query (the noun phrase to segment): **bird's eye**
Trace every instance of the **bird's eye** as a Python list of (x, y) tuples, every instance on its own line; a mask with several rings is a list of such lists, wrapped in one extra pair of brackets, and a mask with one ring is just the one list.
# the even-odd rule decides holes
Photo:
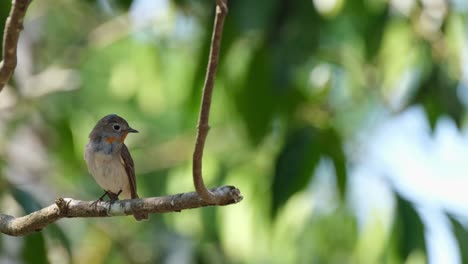
[(121, 127), (119, 126), (121, 125), (115, 124), (114, 123), (113, 128), (115, 131), (119, 131)]

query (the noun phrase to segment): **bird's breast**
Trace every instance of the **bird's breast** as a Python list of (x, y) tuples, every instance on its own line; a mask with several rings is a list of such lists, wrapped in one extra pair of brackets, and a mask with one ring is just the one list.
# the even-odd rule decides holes
[(109, 154), (103, 151), (96, 151), (92, 143), (88, 143), (85, 149), (85, 159), (90, 173), (96, 181), (104, 190), (112, 192), (116, 194), (122, 191), (121, 196), (123, 198), (131, 198), (129, 180), (123, 164), (122, 164), (120, 156), (118, 153), (113, 153)]

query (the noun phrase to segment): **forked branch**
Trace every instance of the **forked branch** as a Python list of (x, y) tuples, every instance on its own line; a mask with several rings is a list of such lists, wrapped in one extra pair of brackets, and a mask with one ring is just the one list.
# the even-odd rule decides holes
[(227, 4), (227, 0), (216, 0), (216, 13), (212, 37), (206, 77), (203, 89), (202, 99), (199, 118), (197, 128), (198, 128), (193, 158), (193, 179), (195, 188), (197, 192), (203, 200), (211, 204), (219, 204), (219, 198), (213, 193), (208, 190), (205, 185), (202, 174), (202, 161), (205, 143), (209, 129), (209, 115), (215, 78), (218, 65), (221, 41), (225, 17), (228, 11)]

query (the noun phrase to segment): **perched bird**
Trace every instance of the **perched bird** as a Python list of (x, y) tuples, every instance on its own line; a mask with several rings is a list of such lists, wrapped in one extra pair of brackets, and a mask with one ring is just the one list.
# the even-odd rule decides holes
[[(137, 191), (134, 163), (129, 151), (124, 141), (128, 133), (138, 133), (138, 131), (130, 127), (126, 120), (119, 116), (114, 114), (110, 114), (100, 119), (89, 135), (89, 142), (85, 148), (84, 157), (89, 171), (99, 185), (106, 192), (98, 199), (101, 200), (106, 194), (112, 202), (118, 200), (119, 195), (125, 199), (130, 199), (138, 198)], [(138, 220), (148, 219), (147, 213), (140, 213), (133, 216)]]

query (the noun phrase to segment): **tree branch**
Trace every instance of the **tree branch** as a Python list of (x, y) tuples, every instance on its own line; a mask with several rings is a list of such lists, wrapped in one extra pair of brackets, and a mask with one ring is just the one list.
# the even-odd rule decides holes
[[(106, 217), (132, 215), (136, 212), (153, 213), (158, 213), (179, 212), (183, 210), (209, 206), (212, 205), (204, 201), (194, 192), (158, 197), (154, 197), (138, 199), (116, 201), (111, 205), (107, 202), (99, 202), (93, 205), (93, 201), (82, 201), (69, 198), (58, 198), (55, 203), (49, 206), (25, 216), (17, 218), (9, 215), (0, 214), (0, 232), (12, 236), (24, 236), (40, 230), (52, 223), (62, 218), (87, 217)], [(239, 202), (243, 199), (238, 189), (231, 186), (224, 186), (210, 190), (215, 194), (219, 201), (218, 205), (227, 205)]]
[(220, 48), (224, 23), (225, 17), (228, 11), (227, 4), (227, 0), (216, 0), (216, 13), (212, 38), (211, 43), (208, 65), (203, 91), (201, 107), (197, 128), (197, 134), (194, 153), (193, 156), (193, 179), (195, 188), (200, 197), (206, 202), (212, 204), (219, 204), (221, 198), (218, 197), (207, 189), (204, 183), (202, 173), (202, 160), (205, 142), (206, 140), (209, 128), (209, 115), (214, 84), (214, 81), (218, 65)]
[(4, 30), (3, 45), (3, 49), (2, 60), (0, 63), (0, 92), (2, 91), (3, 87), (7, 84), (13, 73), (16, 67), (17, 63), (17, 46), (20, 32), (23, 28), (23, 22), (26, 12), (31, 0), (13, 0), (11, 10), (9, 16), (6, 21)]

